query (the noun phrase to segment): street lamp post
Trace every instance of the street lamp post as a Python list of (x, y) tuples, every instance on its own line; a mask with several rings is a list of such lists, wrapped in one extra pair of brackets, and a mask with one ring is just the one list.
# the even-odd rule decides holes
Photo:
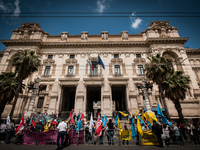
[(147, 113), (150, 114), (151, 110), (149, 97), (148, 93), (149, 87), (152, 91), (153, 84), (151, 82), (147, 82), (145, 78), (146, 77), (142, 77), (142, 84), (140, 83), (136, 83), (136, 85), (138, 89), (138, 90), (142, 90), (144, 96), (145, 102), (145, 108), (147, 109)]

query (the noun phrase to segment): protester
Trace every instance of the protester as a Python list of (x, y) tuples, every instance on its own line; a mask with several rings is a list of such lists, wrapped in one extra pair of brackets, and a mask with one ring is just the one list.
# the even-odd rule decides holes
[(175, 138), (175, 142), (178, 146), (180, 144), (181, 146), (182, 141), (181, 143), (180, 133), (178, 128), (175, 124), (174, 122), (172, 125), (172, 129), (174, 132)]
[[(100, 137), (99, 138), (100, 144), (103, 144), (103, 139), (104, 131), (106, 130), (102, 130), (102, 133)], [(101, 125), (101, 129), (103, 129), (104, 128), (103, 123), (102, 121)]]
[(153, 123), (152, 130), (155, 134), (157, 138), (159, 143), (159, 147), (163, 147), (163, 142), (161, 138), (161, 134), (163, 133), (162, 130), (162, 126), (160, 125), (154, 120)]
[[(66, 134), (67, 129), (67, 125), (64, 121), (63, 119), (62, 122), (60, 122), (57, 128), (58, 129), (57, 144), (57, 149), (55, 150), (59, 150), (63, 148), (63, 143), (64, 137)], [(60, 138), (61, 140), (61, 145), (60, 142)]]
[(98, 137), (96, 133), (94, 133), (93, 140), (94, 145), (96, 145), (97, 141), (98, 141)]
[(169, 146), (170, 138), (169, 132), (170, 133), (169, 129), (167, 125), (163, 124), (163, 134), (161, 135), (163, 142), (163, 146), (167, 145), (167, 148)]
[(0, 137), (1, 143), (4, 143), (6, 136), (6, 126), (5, 122), (3, 122), (0, 127), (1, 131), (0, 132)]
[[(123, 140), (123, 146), (125, 142), (126, 141), (127, 145), (129, 145), (129, 141), (128, 140)], [(127, 126), (125, 124), (124, 126), (124, 130), (128, 130)]]
[(108, 126), (108, 144), (111, 145), (111, 141), (112, 141), (112, 145), (114, 145), (114, 141), (113, 137), (114, 133), (114, 129), (118, 129), (117, 130), (119, 129), (113, 124), (112, 119), (109, 119), (109, 121), (107, 125), (105, 126), (103, 130), (105, 130)]
[(6, 141), (5, 139), (6, 144), (9, 144), (10, 142), (12, 130), (14, 129), (14, 124), (9, 122), (6, 124)]

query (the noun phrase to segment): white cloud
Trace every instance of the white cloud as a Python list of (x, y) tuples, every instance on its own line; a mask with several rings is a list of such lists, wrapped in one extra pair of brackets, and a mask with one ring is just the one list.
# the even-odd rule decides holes
[(104, 12), (104, 11), (106, 7), (105, 2), (107, 1), (103, 0), (97, 0), (96, 4), (97, 2), (97, 12), (101, 12), (100, 13)]
[(9, 11), (6, 5), (2, 2), (0, 2), (0, 10), (4, 10), (2, 11), (7, 12)]
[(14, 2), (15, 8), (13, 12), (15, 16), (19, 16), (20, 11), (21, 13), (19, 5), (19, 0), (17, 0)]
[(134, 14), (136, 13), (132, 13), (131, 15), (132, 17), (130, 17), (131, 24), (131, 28), (137, 29), (142, 22), (142, 19), (133, 17), (136, 15)]
[(97, 6), (96, 11), (100, 13), (103, 13), (105, 10), (106, 9), (109, 7), (109, 2), (113, 1), (111, 0), (97, 0), (96, 2)]

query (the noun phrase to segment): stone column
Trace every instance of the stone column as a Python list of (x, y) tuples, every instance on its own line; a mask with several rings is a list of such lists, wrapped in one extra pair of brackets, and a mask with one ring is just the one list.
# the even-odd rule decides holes
[(145, 100), (145, 101), (147, 112), (149, 115), (151, 111), (150, 103), (148, 93), (147, 89), (148, 91), (146, 84), (145, 78), (143, 77), (142, 76), (143, 89)]
[(33, 109), (35, 102), (35, 98), (36, 100), (37, 93), (39, 82), (39, 77), (38, 77), (35, 82), (34, 85), (32, 96), (30, 100), (30, 101), (27, 113), (25, 115), (26, 117), (30, 117), (31, 115), (32, 112), (33, 114)]

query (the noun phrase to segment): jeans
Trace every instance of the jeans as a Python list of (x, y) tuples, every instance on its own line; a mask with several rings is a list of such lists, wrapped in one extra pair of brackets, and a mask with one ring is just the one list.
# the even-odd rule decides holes
[(103, 144), (103, 136), (102, 134), (99, 138), (100, 142), (100, 144)]
[(163, 147), (163, 142), (161, 136), (161, 134), (157, 133), (156, 132), (156, 136), (158, 140), (158, 142), (160, 147)]
[[(66, 134), (66, 132), (64, 131), (62, 131), (58, 133), (57, 142), (57, 147), (58, 149), (63, 148), (63, 143), (64, 137)], [(60, 138), (61, 140), (61, 146), (60, 143)]]
[(7, 130), (6, 133), (6, 141), (5, 139), (6, 144), (10, 143), (11, 135), (11, 130)]
[(114, 138), (113, 140), (114, 131), (112, 130), (110, 131), (108, 131), (108, 143), (110, 146), (111, 143), (111, 139), (113, 144), (114, 144)]

